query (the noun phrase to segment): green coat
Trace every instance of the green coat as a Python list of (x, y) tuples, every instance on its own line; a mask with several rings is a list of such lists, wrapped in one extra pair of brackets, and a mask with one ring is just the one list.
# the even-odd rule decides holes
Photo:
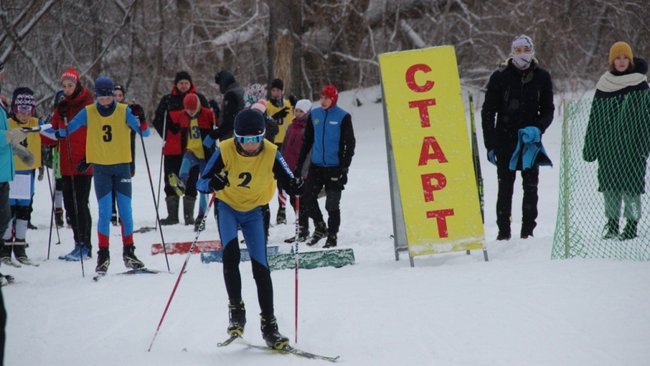
[[(598, 190), (602, 192), (607, 191), (617, 191), (635, 194), (645, 193), (645, 175), (647, 159), (650, 152), (650, 93), (646, 79), (634, 85), (628, 85), (615, 90), (617, 86), (623, 85), (620, 78), (628, 75), (615, 75), (611, 73), (606, 73), (601, 80), (593, 101), (583, 149), (583, 159), (589, 162), (598, 161)], [(612, 81), (620, 82), (608, 85), (601, 83), (605, 77)], [(627, 82), (638, 80), (628, 76)], [(641, 79), (645, 79), (643, 74)]]

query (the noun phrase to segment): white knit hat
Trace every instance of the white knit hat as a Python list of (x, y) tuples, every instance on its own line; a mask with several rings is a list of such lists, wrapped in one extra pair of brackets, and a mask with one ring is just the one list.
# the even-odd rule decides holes
[(304, 112), (307, 113), (309, 112), (312, 106), (312, 104), (310, 100), (306, 99), (300, 99), (296, 104), (295, 109), (299, 109)]

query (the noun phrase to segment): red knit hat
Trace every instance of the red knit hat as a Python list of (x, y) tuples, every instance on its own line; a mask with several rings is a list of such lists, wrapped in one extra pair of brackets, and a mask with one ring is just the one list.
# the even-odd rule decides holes
[(67, 79), (72, 81), (72, 82), (76, 84), (79, 80), (79, 76), (77, 71), (73, 68), (71, 68), (67, 70), (62, 74), (61, 79), (62, 82)]
[(325, 85), (322, 89), (320, 95), (329, 98), (332, 102), (332, 106), (336, 105), (338, 98), (338, 92), (337, 88), (333, 85)]
[(197, 95), (193, 93), (189, 93), (184, 96), (183, 103), (184, 109), (193, 113), (196, 113), (199, 107), (199, 99)]

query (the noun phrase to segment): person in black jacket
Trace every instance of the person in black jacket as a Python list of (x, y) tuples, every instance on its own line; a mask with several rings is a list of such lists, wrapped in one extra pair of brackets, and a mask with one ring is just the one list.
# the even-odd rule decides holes
[[(153, 122), (154, 128), (164, 140), (162, 155), (164, 155), (165, 199), (167, 205), (168, 217), (160, 220), (160, 225), (173, 225), (179, 223), (178, 213), (180, 199), (168, 178), (173, 174), (178, 175), (187, 143), (187, 129), (181, 129), (179, 123), (172, 118), (171, 112), (177, 111), (180, 113), (184, 111), (183, 101), (186, 94), (193, 93), (199, 97), (200, 104), (205, 107), (210, 107), (204, 95), (198, 92), (189, 73), (185, 71), (180, 71), (175, 75), (174, 84), (170, 93), (162, 97), (156, 110)], [(197, 194), (195, 183), (200, 172), (197, 166), (190, 173), (189, 183), (184, 197), (184, 209), (186, 217), (193, 217), (194, 204)], [(186, 225), (193, 224), (193, 219), (190, 223), (186, 220)]]
[[(530, 126), (538, 127), (542, 135), (552, 122), (554, 110), (552, 84), (550, 74), (539, 66), (534, 56), (534, 46), (531, 38), (525, 35), (520, 35), (513, 40), (510, 58), (495, 71), (490, 77), (482, 110), (482, 123), (484, 140), (489, 162), (497, 166), (498, 186), (497, 209), (497, 223), (499, 232), (496, 240), (509, 240), (511, 236), (511, 216), (512, 200), (516, 171), (509, 171), (509, 163), (517, 144), (519, 130)], [(521, 238), (527, 238), (533, 235), (533, 231), (536, 226), (538, 194), (539, 167), (522, 170), (523, 191)]]
[(219, 87), (219, 91), (223, 96), (222, 105), (220, 109), (219, 119), (220, 121), (219, 128), (214, 131), (211, 137), (222, 141), (233, 136), (233, 128), (235, 117), (239, 111), (243, 110), (245, 105), (244, 100), (244, 91), (236, 81), (234, 75), (228, 70), (222, 70), (215, 75), (215, 82)]

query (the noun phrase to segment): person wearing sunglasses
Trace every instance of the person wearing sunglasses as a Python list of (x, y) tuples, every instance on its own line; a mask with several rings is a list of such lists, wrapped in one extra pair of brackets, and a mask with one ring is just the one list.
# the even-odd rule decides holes
[(243, 334), (246, 318), (245, 308), (241, 292), (241, 278), (239, 269), (240, 255), (238, 240), (238, 228), (241, 228), (252, 263), (252, 269), (257, 288), (258, 300), (261, 310), (261, 329), (263, 337), (269, 347), (276, 349), (284, 349), (288, 344), (288, 338), (279, 333), (276, 318), (274, 314), (273, 289), (267, 257), (262, 207), (270, 202), (275, 192), (275, 179), (279, 179), (291, 194), (301, 194), (303, 182), (301, 177), (294, 177), (286, 162), (275, 144), (264, 139), (265, 129), (265, 119), (262, 113), (253, 109), (245, 109), (236, 115), (234, 123), (234, 137), (223, 141), (208, 161), (197, 184), (197, 189), (203, 193), (216, 193), (217, 222), (223, 248), (223, 271), (225, 284), (229, 300), (229, 324), (227, 332), (230, 336)]

